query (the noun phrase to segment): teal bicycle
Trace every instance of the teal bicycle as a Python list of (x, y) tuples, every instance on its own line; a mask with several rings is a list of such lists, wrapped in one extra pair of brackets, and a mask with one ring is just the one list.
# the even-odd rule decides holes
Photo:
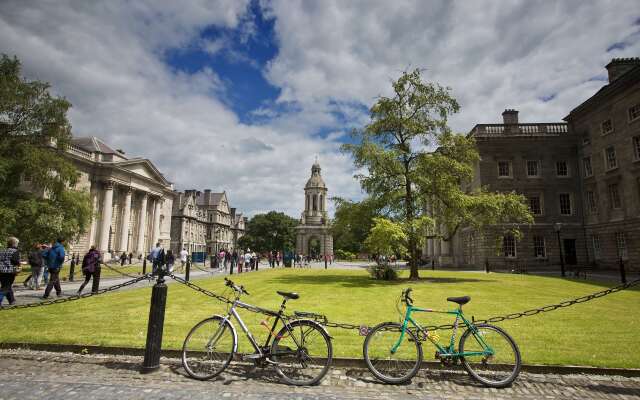
[[(521, 358), (519, 348), (513, 339), (501, 328), (488, 324), (476, 324), (466, 318), (462, 311), (462, 306), (470, 301), (470, 297), (448, 297), (448, 301), (458, 304), (458, 308), (450, 311), (444, 311), (415, 307), (410, 296), (412, 289), (404, 289), (398, 303), (402, 302), (406, 304), (403, 323), (387, 322), (381, 323), (370, 330), (365, 339), (363, 348), (364, 358), (367, 366), (374, 376), (386, 383), (395, 384), (406, 382), (416, 375), (423, 361), (422, 342), (429, 341), (436, 347), (435, 357), (446, 366), (461, 364), (474, 379), (487, 386), (498, 388), (509, 386), (518, 376), (521, 366)], [(429, 312), (455, 315), (450, 342), (445, 346), (441, 345), (435, 332), (424, 329), (412, 317), (413, 312)], [(466, 329), (460, 338), (457, 351), (455, 347), (455, 341), (458, 328), (461, 323)]]

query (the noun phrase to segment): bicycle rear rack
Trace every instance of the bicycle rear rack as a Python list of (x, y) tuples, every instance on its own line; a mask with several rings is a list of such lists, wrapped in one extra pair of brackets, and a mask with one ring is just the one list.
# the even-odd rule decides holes
[(320, 323), (322, 323), (326, 324), (328, 321), (327, 317), (324, 315), (311, 312), (294, 311), (294, 316), (298, 318), (310, 319)]

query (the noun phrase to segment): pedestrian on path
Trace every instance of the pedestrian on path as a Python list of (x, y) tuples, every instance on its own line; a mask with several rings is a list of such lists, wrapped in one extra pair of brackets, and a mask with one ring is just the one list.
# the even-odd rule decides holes
[(28, 286), (32, 289), (36, 290), (40, 290), (39, 282), (42, 271), (44, 265), (44, 261), (42, 255), (43, 246), (40, 244), (35, 244), (33, 250), (29, 253), (28, 260), (31, 270), (31, 274), (24, 280), (23, 284), (26, 288)]
[(20, 255), (18, 248), (19, 240), (14, 237), (10, 237), (7, 242), (7, 247), (0, 250), (0, 306), (5, 296), (6, 297), (10, 305), (15, 304), (15, 298), (13, 292), (12, 286), (16, 276), (20, 269)]
[(132, 263), (133, 254), (131, 251), (128, 255), (128, 262), (130, 266)]
[(179, 254), (180, 255), (181, 267), (180, 265), (181, 272), (184, 271), (185, 266), (187, 261), (188, 254), (189, 254), (187, 250), (186, 252), (186, 248), (183, 247)]
[(245, 272), (249, 270), (251, 262), (251, 256), (250, 249), (245, 253), (244, 258), (244, 268)]
[(126, 252), (123, 252), (120, 257), (121, 268), (122, 267), (125, 265), (125, 264), (127, 260), (127, 256)]
[(82, 271), (85, 277), (84, 281), (78, 290), (78, 296), (89, 282), (93, 277), (92, 288), (92, 293), (96, 293), (99, 289), (99, 284), (101, 269), (100, 262), (101, 264), (101, 255), (94, 244), (83, 258), (82, 265)]
[(63, 243), (65, 242), (65, 238), (58, 238), (54, 246), (48, 249), (45, 256), (47, 263), (50, 276), (43, 298), (44, 299), (48, 298), (52, 289), (55, 288), (58, 297), (62, 296), (62, 290), (60, 285), (59, 274), (65, 259), (65, 251)]
[(159, 267), (162, 266), (163, 259), (164, 255), (164, 249), (161, 247), (160, 242), (157, 242), (156, 245), (151, 251), (149, 255), (150, 260), (152, 263), (152, 274), (154, 275), (156, 274)]
[(43, 244), (41, 254), (43, 258), (43, 286), (44, 284), (45, 288), (49, 281), (48, 261), (46, 257), (48, 250), (52, 245), (47, 245)]
[(166, 268), (169, 273), (173, 273), (174, 265), (175, 261), (175, 257), (172, 251), (173, 250), (168, 250), (165, 257)]

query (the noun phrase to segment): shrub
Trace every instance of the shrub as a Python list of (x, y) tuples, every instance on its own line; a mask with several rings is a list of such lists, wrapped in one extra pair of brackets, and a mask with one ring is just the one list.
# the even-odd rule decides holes
[(356, 259), (356, 254), (353, 253), (345, 250), (340, 249), (335, 252), (336, 259), (351, 261), (355, 259)]
[(380, 264), (375, 264), (368, 267), (368, 271), (373, 279), (380, 280), (388, 280), (386, 281), (396, 280), (398, 277), (396, 270), (392, 268), (389, 264), (385, 263)]

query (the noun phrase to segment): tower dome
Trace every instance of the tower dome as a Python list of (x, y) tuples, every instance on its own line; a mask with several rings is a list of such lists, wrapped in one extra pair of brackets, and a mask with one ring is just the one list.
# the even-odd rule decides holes
[(323, 180), (321, 176), (321, 168), (317, 160), (311, 167), (312, 173), (305, 186), (305, 188), (326, 188), (325, 182)]

